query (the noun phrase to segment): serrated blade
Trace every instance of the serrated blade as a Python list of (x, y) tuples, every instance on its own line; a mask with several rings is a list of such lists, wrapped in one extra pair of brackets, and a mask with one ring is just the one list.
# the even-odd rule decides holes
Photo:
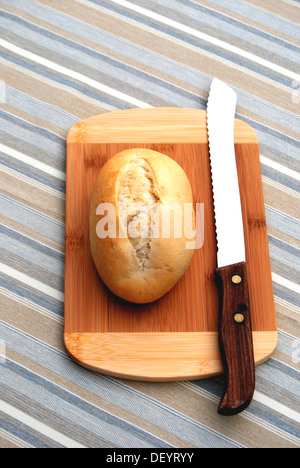
[(217, 258), (218, 268), (234, 264), (245, 261), (245, 249), (243, 224), (238, 177), (236, 164), (234, 144), (234, 124), (237, 98), (236, 94), (231, 88), (221, 81), (217, 79), (213, 79), (209, 95), (207, 109), (207, 123), (209, 146), (210, 159), (214, 204), (217, 244)]

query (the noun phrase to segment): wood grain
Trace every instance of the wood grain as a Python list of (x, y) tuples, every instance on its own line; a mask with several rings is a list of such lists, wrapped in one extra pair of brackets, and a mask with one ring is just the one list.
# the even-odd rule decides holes
[[(167, 108), (161, 108), (142, 109), (131, 109), (123, 111), (118, 111), (99, 115), (91, 117), (77, 123), (70, 129), (67, 139), (67, 143), (130, 143), (134, 142), (139, 143), (192, 143), (197, 142), (206, 144), (208, 140), (206, 128), (206, 113), (197, 109)], [(255, 132), (244, 122), (236, 119), (235, 132), (235, 142), (240, 144), (245, 143), (257, 143), (257, 138)]]
[[(162, 382), (209, 378), (223, 373), (223, 368), (219, 350), (217, 332), (188, 332), (170, 333), (166, 332), (156, 333), (111, 333), (65, 333), (65, 339), (66, 347), (73, 359), (79, 364), (93, 371), (99, 372), (116, 377), (134, 380)], [(253, 332), (254, 355), (256, 366), (265, 361), (276, 345), (276, 332), (272, 331)]]
[[(153, 109), (136, 109), (105, 114), (87, 119), (73, 126), (68, 135), (67, 146), (66, 241), (65, 272), (65, 345), (71, 356), (82, 365), (101, 372), (128, 378), (148, 380), (177, 380), (199, 378), (220, 374), (222, 370), (217, 341), (218, 295), (214, 277), (216, 265), (216, 248), (205, 112), (193, 109), (157, 108)], [(89, 249), (89, 205), (95, 179), (100, 168), (106, 160), (123, 149), (143, 147), (159, 151), (175, 159), (187, 173), (193, 189), (194, 203), (204, 203), (204, 243), (201, 249), (196, 250), (189, 269), (176, 286), (164, 297), (152, 304), (136, 305), (118, 299), (104, 286), (95, 269)], [(257, 364), (270, 356), (276, 345), (277, 336), (264, 207), (257, 140), (253, 129), (243, 122), (236, 120), (235, 131), (236, 154), (239, 179), (241, 187), (250, 296), (253, 306), (251, 317), (254, 333), (263, 333), (262, 337), (267, 337), (265, 343), (259, 339), (254, 342), (254, 350)], [(165, 336), (170, 346), (165, 347)], [(183, 358), (173, 358), (179, 353)]]

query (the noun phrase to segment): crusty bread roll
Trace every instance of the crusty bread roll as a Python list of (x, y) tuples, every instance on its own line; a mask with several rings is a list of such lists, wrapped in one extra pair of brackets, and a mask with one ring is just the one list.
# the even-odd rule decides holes
[[(105, 284), (116, 296), (134, 303), (146, 303), (155, 301), (169, 291), (178, 281), (188, 268), (194, 252), (193, 241), (190, 234), (186, 237), (184, 227), (184, 204), (191, 206), (192, 228), (194, 229), (195, 216), (190, 183), (183, 169), (171, 158), (155, 151), (137, 148), (123, 151), (109, 159), (101, 169), (94, 187), (90, 208), (90, 243), (92, 256), (99, 274)], [(168, 212), (168, 207), (177, 208)]]

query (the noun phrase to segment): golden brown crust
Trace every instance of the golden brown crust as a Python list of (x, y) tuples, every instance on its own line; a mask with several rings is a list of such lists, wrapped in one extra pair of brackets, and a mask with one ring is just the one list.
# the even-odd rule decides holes
[[(90, 209), (90, 239), (91, 251), (97, 270), (103, 281), (114, 294), (128, 301), (139, 303), (152, 302), (167, 293), (178, 281), (189, 266), (194, 250), (186, 247), (186, 242), (192, 240), (185, 237), (184, 232), (179, 239), (174, 236), (174, 217), (170, 216), (170, 238), (162, 233), (164, 206), (174, 206), (181, 207), (183, 224), (184, 203), (193, 203), (191, 186), (183, 169), (172, 159), (160, 153), (150, 150), (137, 148), (123, 151), (110, 159), (101, 169), (94, 188)], [(101, 211), (102, 216), (96, 214), (97, 207), (103, 203), (113, 204), (116, 214), (116, 222), (105, 226), (114, 228), (106, 238), (99, 238), (99, 226), (103, 227), (108, 220), (108, 212)], [(128, 217), (124, 217), (122, 206), (126, 206)]]

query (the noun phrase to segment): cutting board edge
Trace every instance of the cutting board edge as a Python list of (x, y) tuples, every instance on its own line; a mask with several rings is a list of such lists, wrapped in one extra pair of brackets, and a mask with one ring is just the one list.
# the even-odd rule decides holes
[[(208, 136), (206, 124), (206, 111), (198, 109), (188, 108), (166, 107), (155, 107), (151, 108), (135, 108), (111, 112), (107, 112), (89, 117), (77, 122), (69, 129), (66, 140), (68, 145), (82, 143), (132, 143), (132, 133), (136, 132), (136, 143), (208, 143)], [(242, 120), (235, 118), (234, 139), (236, 144), (259, 144), (255, 130), (247, 123)], [(181, 121), (181, 130), (176, 126), (174, 116)], [(122, 127), (122, 119), (127, 123)], [(128, 123), (129, 119), (133, 120), (130, 126)], [(135, 131), (140, 128), (143, 132)]]
[[(118, 378), (141, 381), (158, 382), (185, 381), (211, 378), (223, 374), (223, 370), (219, 353), (217, 332), (197, 332), (127, 333), (120, 332), (104, 333), (64, 333), (64, 343), (69, 356), (79, 365), (92, 371)], [(270, 358), (277, 346), (278, 335), (277, 330), (253, 331), (253, 342), (255, 365), (258, 366)], [(170, 346), (172, 346), (172, 355), (170, 358)]]

